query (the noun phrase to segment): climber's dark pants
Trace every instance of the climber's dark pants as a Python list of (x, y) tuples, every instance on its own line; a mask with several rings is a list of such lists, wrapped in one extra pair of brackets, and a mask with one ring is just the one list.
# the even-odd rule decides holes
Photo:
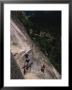
[(44, 69), (42, 69), (41, 70), (44, 74)]
[(24, 67), (24, 75), (29, 68), (28, 65), (27, 65), (25, 66)]

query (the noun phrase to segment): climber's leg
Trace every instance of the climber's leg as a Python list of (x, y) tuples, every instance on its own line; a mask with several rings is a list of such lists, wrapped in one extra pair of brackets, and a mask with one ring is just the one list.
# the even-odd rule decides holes
[(44, 73), (44, 69), (40, 69), (42, 70), (40, 71)]
[(25, 66), (24, 71), (24, 73), (25, 75), (27, 70)]
[(24, 69), (24, 75), (26, 72), (25, 67)]

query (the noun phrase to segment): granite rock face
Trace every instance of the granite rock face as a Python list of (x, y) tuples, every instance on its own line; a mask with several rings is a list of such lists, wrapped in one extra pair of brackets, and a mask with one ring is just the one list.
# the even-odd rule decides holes
[(12, 54), (11, 52), (11, 79), (23, 79), (24, 78), (21, 72), (19, 67), (16, 62), (16, 60), (15, 60), (13, 55)]
[[(11, 53), (11, 78), (14, 79), (23, 79), (21, 78), (26, 79), (60, 79), (61, 77), (60, 75), (54, 67), (50, 62), (48, 58), (41, 52), (39, 47), (33, 42), (29, 36), (26, 31), (26, 28), (16, 19), (17, 20), (11, 19), (11, 25), (10, 30), (11, 40), (10, 44), (12, 45), (10, 47), (12, 55)], [(27, 52), (29, 56), (32, 60), (33, 62), (33, 66), (32, 64), (31, 68), (28, 69), (25, 75), (24, 76), (23, 70), (22, 68), (25, 63), (25, 55)], [(41, 71), (41, 67), (44, 63), (45, 65), (45, 71), (43, 74)]]

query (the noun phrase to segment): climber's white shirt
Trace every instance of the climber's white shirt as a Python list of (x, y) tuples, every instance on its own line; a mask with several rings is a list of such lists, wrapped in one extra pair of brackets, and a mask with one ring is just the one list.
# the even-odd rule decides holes
[[(68, 46), (69, 40), (68, 42), (69, 38), (68, 39), (69, 35), (68, 37), (69, 33), (68, 35), (69, 31), (69, 5), (67, 4), (4, 4), (4, 84), (5, 88), (6, 86), (10, 87), (15, 86), (19, 87), (21, 86), (25, 87), (23, 86), (68, 86), (68, 60), (69, 62), (68, 57)], [(61, 10), (62, 12), (61, 21), (62, 19), (61, 25), (62, 23), (61, 27), (62, 25), (61, 29), (62, 33), (62, 38), (61, 36), (62, 40), (61, 42), (62, 44), (62, 78), (58, 80), (36, 80), (38, 79), (34, 80), (11, 80), (10, 77), (10, 11), (12, 10), (29, 10), (27, 11), (32, 10), (37, 10), (44, 11), (42, 10), (48, 11), (52, 11), (50, 10), (54, 11)]]

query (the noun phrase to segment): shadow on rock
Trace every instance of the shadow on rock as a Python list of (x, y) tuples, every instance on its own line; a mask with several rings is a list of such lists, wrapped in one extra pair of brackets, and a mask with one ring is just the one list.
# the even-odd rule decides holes
[(15, 59), (12, 53), (11, 54), (11, 79), (23, 79), (25, 77), (23, 77), (19, 67), (17, 64)]

